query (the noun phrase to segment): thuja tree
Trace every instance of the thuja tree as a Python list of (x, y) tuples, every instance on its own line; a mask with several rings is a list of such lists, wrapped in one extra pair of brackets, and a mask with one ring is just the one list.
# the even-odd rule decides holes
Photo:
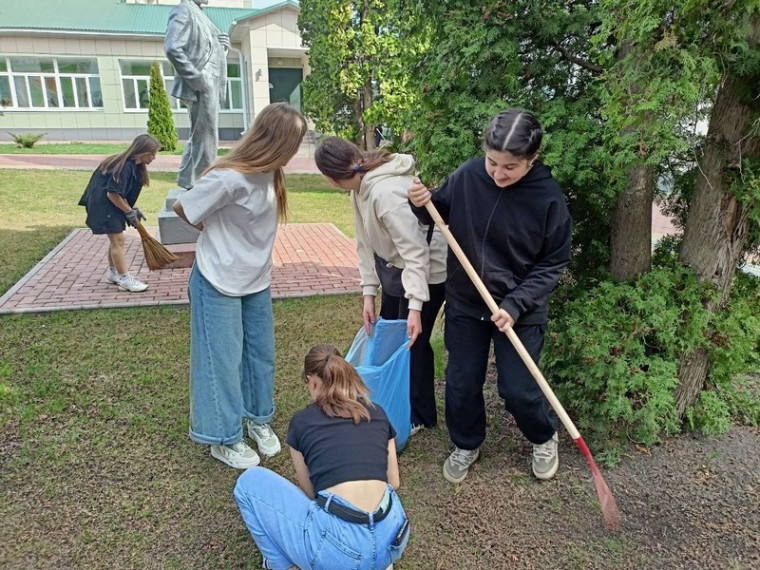
[[(749, 247), (756, 245), (760, 218), (760, 5), (754, 0), (727, 3), (694, 20), (707, 26), (711, 34), (706, 39), (706, 44), (720, 61), (721, 74), (710, 116), (709, 128), (697, 164), (692, 198), (688, 208), (680, 257), (682, 261), (694, 270), (703, 282), (713, 285), (718, 291), (718, 298), (708, 304), (708, 310), (719, 315), (731, 311), (731, 292), (737, 267)], [(679, 364), (679, 386), (676, 394), (679, 414), (684, 415), (697, 402), (711, 377), (710, 345), (683, 355)]]
[(161, 143), (163, 150), (174, 151), (178, 143), (178, 139), (174, 124), (173, 114), (162, 76), (159, 62), (154, 62), (151, 67), (150, 76), (149, 99), (149, 109), (147, 129), (148, 133)]
[[(711, 283), (681, 263), (678, 242), (665, 244), (650, 273), (651, 209), (656, 177), (671, 170), (678, 188), (692, 186), (683, 195), (683, 212), (697, 196), (696, 173), (707, 163), (694, 164), (702, 147), (692, 125), (701, 117), (716, 113), (715, 97), (724, 81), (718, 61), (742, 61), (742, 70), (750, 67), (752, 50), (735, 46), (752, 45), (753, 8), (750, 2), (590, 2), (420, 1), (405, 7), (437, 23), (427, 31), (431, 47), (412, 67), (422, 98), (408, 122), (414, 137), (408, 146), (417, 156), (427, 181), (434, 184), (467, 158), (481, 152), (482, 127), (493, 113), (507, 106), (521, 106), (536, 111), (547, 130), (544, 158), (567, 193), (575, 224), (572, 268), (555, 297), (549, 348), (543, 363), (568, 407), (578, 414), (580, 423), (604, 440), (608, 433), (631, 436), (647, 444), (681, 427), (683, 419), (710, 432), (726, 426), (728, 416), (758, 422), (760, 414), (734, 391), (736, 374), (758, 363), (752, 358), (760, 333), (754, 314), (758, 308), (752, 282), (729, 297), (731, 313), (710, 310), (720, 299)], [(711, 370), (710, 380), (697, 388), (697, 400), (683, 406), (679, 394), (684, 385), (682, 358), (704, 347)], [(727, 178), (742, 182), (730, 186), (748, 202), (753, 188), (751, 129), (740, 129), (744, 165)], [(730, 160), (715, 170), (718, 175), (732, 174)], [(729, 195), (713, 204), (732, 204)], [(715, 227), (730, 227), (721, 219)], [(700, 244), (710, 250), (715, 241)]]
[(598, 278), (606, 273), (609, 251), (609, 216), (615, 197), (609, 186), (602, 151), (601, 103), (595, 87), (602, 69), (592, 61), (595, 57), (590, 40), (599, 24), (596, 3), (550, 1), (516, 2), (430, 0), (407, 4), (412, 19), (421, 24), (434, 22), (427, 31), (430, 48), (410, 66), (417, 81), (420, 101), (407, 121), (413, 137), (407, 147), (418, 158), (425, 181), (434, 185), (468, 158), (480, 154), (483, 129), (491, 115), (507, 107), (527, 108), (536, 113), (547, 131), (542, 157), (567, 192), (575, 225), (573, 271), (577, 279)]
[(424, 45), (424, 36), (406, 37), (408, 41), (401, 41), (401, 35), (412, 23), (401, 17), (400, 0), (303, 0), (300, 4), (299, 26), (305, 46), (309, 48), (311, 72), (304, 81), (304, 111), (314, 119), (318, 130), (349, 137), (365, 148), (375, 148), (375, 129), (382, 124), (399, 133), (403, 131), (405, 112), (415, 101), (415, 92), (409, 88), (409, 70), (407, 64)]
[[(738, 265), (749, 248), (757, 244), (759, 79), (758, 50), (758, 6), (756, 2), (632, 2), (611, 0), (600, 2), (601, 27), (594, 40), (615, 48), (600, 51), (600, 62), (607, 70), (600, 84), (604, 133), (606, 172), (612, 174), (609, 184), (619, 186), (611, 220), (611, 275), (631, 283), (604, 284), (563, 305), (547, 362), (565, 394), (601, 434), (618, 425), (627, 436), (649, 444), (681, 426), (682, 421), (711, 433), (725, 429), (733, 418), (754, 423), (760, 421), (757, 393), (742, 386), (742, 373), (758, 370), (757, 280), (749, 277), (735, 293), (731, 289)], [(655, 177), (669, 173), (675, 184), (668, 200), (679, 205), (684, 228), (683, 244), (665, 243), (654, 271), (649, 274), (649, 238), (640, 231), (651, 226), (650, 212)], [(701, 137), (694, 127), (702, 120), (710, 121), (707, 136)], [(667, 327), (660, 321), (663, 314), (670, 314)]]

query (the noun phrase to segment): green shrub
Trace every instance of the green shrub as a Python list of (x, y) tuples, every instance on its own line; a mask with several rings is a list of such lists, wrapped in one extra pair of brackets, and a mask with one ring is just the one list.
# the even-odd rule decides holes
[(174, 124), (173, 114), (162, 76), (159, 62), (154, 62), (151, 67), (149, 97), (149, 109), (147, 129), (148, 134), (160, 142), (163, 150), (174, 151), (177, 147), (178, 139)]
[(687, 269), (659, 268), (645, 275), (636, 283), (602, 282), (592, 290), (567, 303), (553, 322), (547, 350), (542, 363), (564, 405), (577, 416), (578, 427), (589, 443), (596, 446), (614, 445), (627, 437), (645, 445), (653, 445), (663, 435), (680, 431), (674, 396), (677, 379), (678, 356), (705, 344), (704, 332), (709, 318), (703, 304), (708, 292)]
[(630, 440), (647, 446), (655, 444), (664, 436), (681, 431), (683, 426), (678, 417), (674, 397), (680, 356), (701, 347), (707, 349), (711, 366), (708, 381), (696, 404), (686, 411), (686, 426), (710, 434), (722, 433), (735, 421), (755, 425), (760, 424), (760, 397), (757, 380), (742, 375), (760, 370), (760, 279), (741, 273), (737, 278), (729, 305), (723, 310), (712, 314), (704, 307), (718, 295), (709, 287), (700, 283), (694, 274), (676, 261), (677, 241), (665, 240), (656, 253), (655, 260), (660, 265), (634, 283), (601, 282), (589, 291), (562, 292), (564, 301), (554, 315), (541, 364), (564, 406), (577, 420), (577, 425), (589, 444), (604, 449), (603, 459), (613, 462), (619, 459), (623, 442)]
[(33, 148), (36, 143), (44, 137), (46, 133), (28, 133), (16, 134), (8, 132), (9, 136), (13, 139), (15, 143), (17, 148)]

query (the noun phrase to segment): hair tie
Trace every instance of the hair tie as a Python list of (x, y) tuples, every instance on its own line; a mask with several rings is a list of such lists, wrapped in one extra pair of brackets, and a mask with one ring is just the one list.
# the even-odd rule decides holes
[(353, 170), (356, 174), (357, 173), (360, 171), (360, 165), (358, 164), (354, 166)]

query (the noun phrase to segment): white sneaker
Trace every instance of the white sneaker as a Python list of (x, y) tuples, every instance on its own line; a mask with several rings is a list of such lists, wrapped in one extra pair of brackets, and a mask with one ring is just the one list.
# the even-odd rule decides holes
[(145, 291), (148, 287), (148, 285), (142, 282), (130, 274), (126, 274), (119, 277), (117, 283), (121, 291), (137, 292), (141, 292)]
[(113, 267), (109, 267), (106, 273), (106, 281), (111, 284), (118, 284), (119, 274), (117, 270)]
[(269, 457), (273, 456), (281, 451), (281, 443), (269, 424), (256, 424), (248, 418), (246, 420), (249, 435), (257, 444), (259, 452), (263, 455)]
[(211, 455), (215, 458), (232, 467), (238, 469), (245, 469), (256, 466), (260, 463), (260, 459), (257, 453), (242, 440), (233, 444), (225, 445), (211, 445)]
[(533, 452), (532, 469), (534, 474), (538, 479), (545, 480), (551, 479), (556, 473), (559, 465), (558, 452), (558, 436), (556, 432), (546, 443), (538, 445), (533, 444)]
[(411, 424), (410, 432), (409, 437), (411, 437), (415, 435), (421, 431), (425, 427), (421, 424)]

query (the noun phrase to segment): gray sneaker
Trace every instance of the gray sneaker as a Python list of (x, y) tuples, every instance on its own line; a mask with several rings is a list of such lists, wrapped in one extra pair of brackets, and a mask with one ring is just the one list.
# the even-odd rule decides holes
[(236, 469), (246, 469), (257, 465), (261, 462), (258, 454), (243, 441), (240, 441), (235, 443), (227, 445), (211, 445), (211, 455), (215, 458)]
[(246, 419), (249, 437), (256, 442), (260, 453), (265, 456), (270, 457), (275, 455), (281, 451), (281, 445), (279, 439), (269, 424), (257, 424), (250, 420)]
[(479, 457), (479, 448), (474, 450), (466, 450), (455, 447), (455, 449), (446, 460), (443, 467), (443, 475), (446, 480), (456, 484), (462, 482), (467, 476), (469, 468)]
[(551, 479), (556, 473), (559, 465), (558, 452), (558, 435), (556, 432), (546, 443), (538, 445), (533, 444), (533, 450), (532, 469), (534, 474), (538, 479), (545, 480)]

